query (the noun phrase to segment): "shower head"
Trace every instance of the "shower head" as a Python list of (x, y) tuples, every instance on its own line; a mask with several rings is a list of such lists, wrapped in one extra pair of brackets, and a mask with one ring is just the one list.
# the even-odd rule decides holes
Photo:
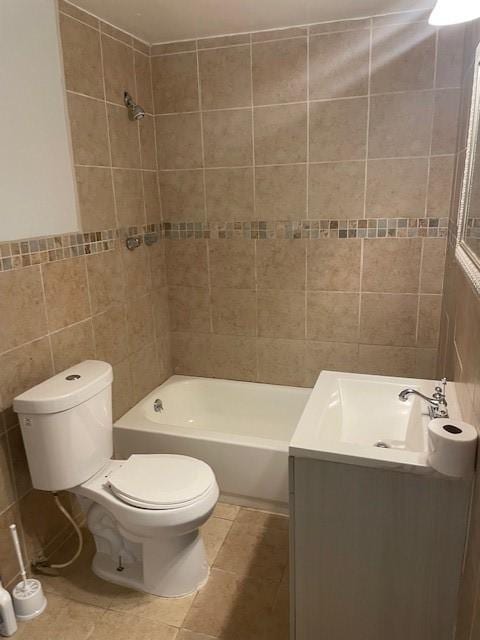
[(138, 120), (142, 119), (145, 115), (145, 111), (141, 106), (136, 103), (126, 90), (124, 93), (124, 102), (128, 110), (129, 118), (133, 120)]

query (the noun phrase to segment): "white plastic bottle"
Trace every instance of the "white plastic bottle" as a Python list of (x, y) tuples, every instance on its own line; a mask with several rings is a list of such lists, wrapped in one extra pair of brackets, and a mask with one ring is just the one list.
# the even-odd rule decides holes
[(12, 601), (11, 595), (3, 586), (0, 579), (0, 635), (8, 637), (13, 635), (17, 630), (17, 624)]

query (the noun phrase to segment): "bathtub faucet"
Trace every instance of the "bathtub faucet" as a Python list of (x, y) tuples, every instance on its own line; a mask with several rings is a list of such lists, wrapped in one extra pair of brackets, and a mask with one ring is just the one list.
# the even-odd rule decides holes
[(433, 394), (431, 398), (412, 388), (406, 388), (399, 393), (399, 400), (406, 401), (410, 395), (416, 395), (425, 400), (428, 404), (428, 411), (431, 418), (449, 418), (446, 397), (446, 389), (447, 379), (443, 378), (441, 381), (442, 387), (436, 386)]
[(162, 400), (157, 398), (154, 402), (153, 405), (154, 411), (156, 412), (160, 412), (164, 409)]

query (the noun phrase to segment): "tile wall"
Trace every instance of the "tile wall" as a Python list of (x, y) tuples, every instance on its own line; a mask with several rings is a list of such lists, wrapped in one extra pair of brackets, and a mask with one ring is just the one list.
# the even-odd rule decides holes
[[(452, 200), (449, 241), (446, 266), (439, 353), (439, 375), (445, 375), (456, 382), (464, 419), (475, 425), (480, 433), (480, 300), (454, 258), (457, 216), (465, 161), (466, 141), (471, 95), (475, 49), (480, 42), (480, 19), (468, 25), (465, 40), (464, 66), (457, 147), (454, 194)], [(456, 640), (476, 640), (480, 635), (480, 465), (477, 464), (476, 486), (474, 494), (467, 552), (462, 583)]]
[(173, 365), (176, 373), (234, 378), (309, 387), (323, 368), (431, 378), (435, 374), (448, 217), (453, 170), (464, 26), (435, 30), (427, 25), (425, 14), (416, 13), (152, 46), (152, 71), (159, 177), (165, 236)]
[[(141, 231), (158, 228), (160, 216), (152, 100), (149, 47), (61, 1), (59, 15), (82, 233), (0, 244), (0, 425), (0, 572), (7, 583), (16, 573), (7, 525), (15, 521), (21, 530), (30, 560), (59, 543), (70, 527), (56, 510), (49, 494), (32, 490), (20, 432), (11, 404), (15, 395), (81, 360), (95, 358), (111, 362), (114, 372), (113, 400), (115, 417), (119, 416), (170, 374), (170, 363), (166, 277), (162, 242), (132, 252), (126, 251), (124, 238), (130, 227)], [(128, 89), (149, 114), (139, 123), (130, 122), (122, 102), (124, 89)], [(65, 502), (75, 511), (75, 506), (66, 495)]]

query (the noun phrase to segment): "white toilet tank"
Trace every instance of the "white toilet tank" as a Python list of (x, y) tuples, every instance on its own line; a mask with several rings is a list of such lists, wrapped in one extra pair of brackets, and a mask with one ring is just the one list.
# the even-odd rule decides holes
[(18, 413), (33, 485), (38, 490), (57, 491), (71, 488), (84, 482), (98, 471), (111, 457), (113, 452), (111, 391), (113, 378), (111, 365), (102, 361), (88, 360), (67, 369), (16, 397), (13, 403), (14, 410)]

